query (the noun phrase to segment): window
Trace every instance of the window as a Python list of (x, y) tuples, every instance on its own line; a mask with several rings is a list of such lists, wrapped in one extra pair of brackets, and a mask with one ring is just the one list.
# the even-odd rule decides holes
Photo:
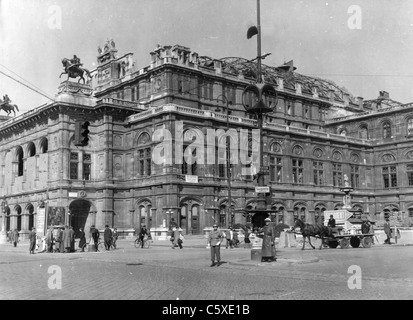
[(384, 184), (384, 188), (397, 187), (397, 175), (396, 166), (391, 166), (389, 167), (383, 167), (382, 170), (383, 180)]
[[(182, 174), (195, 175), (199, 174), (198, 173), (198, 167), (196, 161), (189, 165), (188, 164), (184, 156), (183, 157), (183, 162), (182, 160), (181, 170)], [(195, 158), (196, 156), (196, 150), (195, 148), (192, 152), (192, 157)], [(186, 148), (184, 149), (183, 155), (185, 154)]]
[(386, 139), (391, 138), (391, 126), (389, 122), (385, 122), (383, 125), (383, 139)]
[(142, 149), (138, 150), (138, 155), (139, 159), (138, 164), (138, 171), (140, 176), (150, 176), (151, 174), (151, 148), (144, 148), (146, 149)]
[(413, 218), (413, 208), (408, 208), (408, 214), (409, 218)]
[(132, 89), (131, 87), (131, 101), (135, 101), (135, 92), (136, 90), (134, 86)]
[(91, 180), (91, 154), (83, 154), (83, 159), (82, 163), (83, 167), (83, 180)]
[(333, 186), (342, 186), (342, 175), (343, 177), (342, 169), (342, 165), (338, 163), (333, 163)]
[(359, 133), (359, 137), (362, 139), (368, 139), (368, 130), (366, 126), (362, 126), (361, 128), (360, 126)]
[(289, 115), (293, 116), (294, 114), (294, 108), (293, 101), (291, 100), (285, 100), (286, 106), (286, 111), (287, 115)]
[(292, 159), (293, 175), (293, 183), (303, 183), (303, 160), (296, 159)]
[(409, 135), (413, 135), (413, 118), (409, 119), (408, 118), (407, 127), (407, 134)]
[(413, 164), (408, 164), (407, 166), (407, 170), (408, 184), (409, 186), (413, 186)]
[(350, 177), (350, 183), (353, 188), (359, 188), (359, 166), (357, 165), (350, 165), (351, 172)]
[(70, 179), (77, 180), (78, 178), (78, 153), (71, 153), (70, 156)]
[(20, 147), (18, 147), (17, 151), (17, 155), (18, 169), (17, 176), (23, 176), (24, 169), (23, 154), (23, 149)]
[(282, 182), (282, 168), (281, 157), (270, 156), (270, 164), (269, 168), (270, 172), (270, 181), (274, 181), (278, 183), (281, 182)]
[(303, 116), (305, 119), (309, 119), (311, 118), (310, 109), (309, 105), (305, 104), (303, 106)]
[(324, 180), (324, 173), (323, 164), (322, 162), (314, 161), (313, 164), (314, 182), (315, 185), (322, 185)]

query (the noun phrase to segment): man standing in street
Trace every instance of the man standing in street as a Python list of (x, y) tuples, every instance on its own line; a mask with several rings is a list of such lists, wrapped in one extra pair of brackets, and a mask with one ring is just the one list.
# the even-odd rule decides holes
[(14, 229), (12, 232), (11, 236), (12, 242), (14, 246), (15, 247), (16, 247), (19, 240), (19, 233), (17, 229)]
[[(220, 247), (222, 235), (220, 231), (218, 230), (218, 226), (219, 225), (215, 224), (213, 226), (213, 230), (209, 233), (209, 237), (208, 240), (210, 245), (211, 255), (211, 260), (212, 262), (211, 267), (215, 266), (215, 265), (219, 266), (221, 264), (220, 259)], [(217, 263), (215, 263), (215, 262), (215, 257), (217, 261)]]
[(37, 237), (36, 234), (36, 229), (33, 227), (31, 232), (29, 233), (30, 247), (29, 245), (30, 254), (34, 254), (34, 249), (35, 251)]
[(105, 248), (106, 250), (110, 250), (112, 238), (112, 231), (110, 230), (108, 225), (105, 225), (104, 236), (104, 240)]
[(228, 249), (228, 245), (232, 250), (233, 246), (233, 241), (232, 243), (233, 237), (233, 232), (231, 227), (227, 230), (226, 231), (226, 249)]
[(333, 216), (334, 215), (330, 215), (330, 218), (328, 222), (328, 227), (335, 228), (336, 226), (336, 222)]
[(63, 232), (63, 237), (62, 241), (64, 246), (65, 251), (63, 252), (68, 253), (70, 253), (71, 245), (71, 233), (69, 228), (66, 224), (65, 229)]
[(391, 229), (389, 221), (389, 218), (386, 218), (385, 220), (384, 227), (384, 231), (387, 237), (387, 239), (383, 242), (386, 244), (391, 244)]
[(48, 253), (52, 253), (53, 251), (54, 239), (53, 232), (53, 228), (54, 227), (50, 226), (47, 232), (46, 237), (47, 250), (45, 251)]
[(90, 229), (90, 233), (94, 243), (95, 249), (95, 251), (98, 251), (98, 243), (100, 235), (99, 229), (95, 228), (95, 225), (92, 225)]

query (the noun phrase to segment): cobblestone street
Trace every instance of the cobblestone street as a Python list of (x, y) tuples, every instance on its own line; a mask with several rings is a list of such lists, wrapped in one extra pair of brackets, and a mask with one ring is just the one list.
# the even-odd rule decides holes
[[(218, 267), (210, 267), (209, 250), (205, 247), (203, 239), (187, 240), (183, 250), (173, 250), (166, 241), (155, 241), (149, 249), (135, 249), (131, 241), (119, 240), (118, 249), (110, 252), (79, 252), (68, 254), (51, 253), (27, 254), (27, 244), (23, 243), (14, 249), (10, 244), (0, 246), (0, 299), (128, 299), (151, 300), (251, 300), (302, 299), (318, 300), (329, 299), (413, 299), (413, 277), (408, 267), (413, 255), (411, 247), (405, 246), (363, 248), (353, 249), (300, 250), (295, 248), (279, 249), (277, 255), (279, 261), (272, 263), (262, 263), (250, 260), (250, 250), (242, 248), (228, 249), (222, 248), (221, 252), (223, 264)], [(352, 274), (348, 269), (352, 265), (360, 266), (362, 274), (362, 289), (349, 289), (348, 282)], [(57, 274), (55, 270), (61, 270), (61, 289), (50, 289), (50, 283)]]

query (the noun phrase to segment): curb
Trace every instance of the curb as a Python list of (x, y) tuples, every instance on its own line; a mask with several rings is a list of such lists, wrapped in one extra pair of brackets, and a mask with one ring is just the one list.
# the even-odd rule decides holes
[(233, 261), (227, 263), (230, 264), (237, 265), (250, 266), (267, 266), (276, 265), (277, 262), (293, 264), (303, 264), (316, 263), (320, 261), (320, 259), (316, 258), (304, 260), (293, 259), (281, 258), (277, 258), (277, 261), (275, 261), (271, 263), (253, 262), (252, 260), (249, 264), (247, 261), (243, 262)]

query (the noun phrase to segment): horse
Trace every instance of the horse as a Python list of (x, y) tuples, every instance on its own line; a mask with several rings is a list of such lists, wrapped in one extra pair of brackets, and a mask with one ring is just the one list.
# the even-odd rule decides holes
[(63, 74), (67, 74), (68, 76), (67, 80), (69, 80), (69, 78), (75, 78), (79, 77), (81, 78), (77, 81), (83, 80), (83, 84), (85, 84), (85, 80), (83, 76), (85, 72), (90, 79), (92, 78), (92, 77), (89, 70), (85, 68), (83, 68), (76, 64), (72, 64), (70, 60), (66, 58), (62, 58), (62, 63), (65, 69), (60, 75), (59, 77), (60, 79)]
[(313, 225), (304, 223), (303, 221), (299, 219), (295, 219), (295, 223), (293, 229), (294, 230), (298, 227), (300, 228), (303, 238), (303, 245), (302, 250), (304, 250), (305, 246), (305, 238), (308, 238), (308, 241), (310, 245), (314, 250), (315, 248), (311, 243), (310, 237), (316, 237), (318, 236), (322, 239), (321, 244), (319, 249), (321, 250), (324, 243), (324, 238), (333, 237), (333, 230), (329, 227), (319, 224)]
[(1, 99), (0, 101), (0, 111), (1, 109), (3, 110), (8, 114), (6, 115), (10, 115), (11, 112), (15, 113), (14, 114), (15, 117), (16, 115), (16, 110), (19, 111), (18, 106), (15, 104), (4, 103)]

